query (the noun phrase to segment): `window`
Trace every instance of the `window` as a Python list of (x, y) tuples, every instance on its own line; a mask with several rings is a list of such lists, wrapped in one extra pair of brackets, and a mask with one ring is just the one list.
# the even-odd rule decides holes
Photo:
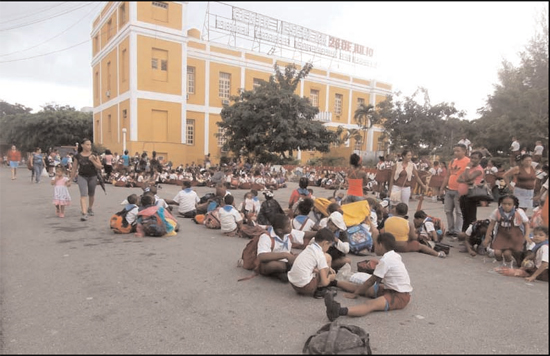
[(152, 5), (152, 19), (164, 22), (168, 22), (168, 6), (169, 6), (167, 2), (161, 2), (155, 1), (151, 3)]
[[(111, 63), (110, 60), (107, 64), (107, 91), (109, 91), (110, 92), (111, 88)], [(110, 96), (110, 94), (109, 92), (109, 95), (107, 96)]]
[(354, 150), (359, 151), (363, 150), (362, 149), (362, 140), (358, 139), (360, 140), (355, 140), (355, 143)]
[(187, 128), (186, 132), (187, 136), (187, 144), (190, 145), (194, 145), (195, 125), (195, 120), (191, 119), (187, 119)]
[(119, 23), (121, 27), (127, 20), (126, 8), (126, 4), (124, 2), (119, 8)]
[(343, 95), (339, 94), (336, 94), (335, 97), (335, 114), (338, 116), (342, 114), (342, 107), (343, 99)]
[(107, 39), (109, 40), (112, 36), (112, 20), (110, 19), (107, 23)]
[(190, 94), (195, 94), (195, 67), (189, 67), (188, 65), (187, 70), (187, 93)]
[(357, 107), (358, 109), (361, 105), (365, 105), (365, 99), (363, 98), (358, 98), (357, 101)]
[(122, 82), (125, 82), (127, 79), (126, 67), (127, 55), (127, 49), (123, 49), (122, 51), (121, 66), (121, 70)]
[(253, 81), (253, 90), (254, 90), (261, 86), (261, 80), (257, 78), (254, 78)]
[(99, 98), (100, 94), (100, 88), (99, 73), (100, 72), (96, 71), (95, 76), (95, 84), (94, 82), (95, 90), (95, 97), (98, 98)]
[(98, 52), (99, 50), (99, 37), (97, 34), (94, 38), (94, 54)]
[(160, 49), (152, 48), (152, 54), (151, 65), (153, 72), (152, 76), (154, 80), (163, 81), (165, 82), (168, 81), (168, 51)]
[(231, 75), (228, 73), (220, 72), (219, 81), (219, 97), (225, 99), (229, 99), (230, 95), (231, 79)]
[(123, 109), (122, 114), (123, 114), (123, 118), (127, 118), (127, 109)]
[(310, 92), (310, 97), (311, 105), (315, 107), (319, 107), (319, 90), (314, 90), (313, 88)]
[(218, 147), (222, 148), (225, 143), (226, 143), (225, 130), (222, 128), (218, 127), (218, 135), (217, 139)]
[(168, 9), (168, 4), (164, 2), (153, 1), (152, 4), (153, 6), (162, 8), (164, 9)]

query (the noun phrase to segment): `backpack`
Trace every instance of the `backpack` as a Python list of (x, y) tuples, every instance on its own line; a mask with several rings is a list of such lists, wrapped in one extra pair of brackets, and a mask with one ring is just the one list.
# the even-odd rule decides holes
[(219, 207), (218, 207), (213, 210), (212, 210), (205, 214), (204, 220), (203, 223), (207, 228), (212, 229), (221, 229), (221, 223), (219, 219)]
[(347, 229), (347, 233), (349, 241), (350, 253), (359, 254), (362, 250), (366, 249), (371, 252), (373, 245), (372, 235), (362, 223), (358, 225), (352, 226)]
[(332, 322), (325, 325), (314, 334), (309, 337), (305, 343), (302, 352), (304, 354), (372, 354), (370, 343), (369, 334), (363, 329), (357, 326), (340, 324), (338, 318)]
[[(443, 238), (445, 234), (445, 227), (443, 223), (440, 218), (435, 217), (431, 216), (427, 216), (427, 221), (429, 221), (433, 223), (435, 230), (437, 234), (437, 240), (440, 242)], [(424, 229), (426, 229), (425, 227), (424, 225)]]
[(132, 232), (133, 227), (126, 219), (127, 214), (138, 205), (134, 205), (131, 209), (124, 209), (112, 215), (110, 219), (110, 229), (112, 229), (114, 233), (123, 234), (127, 234)]
[(267, 230), (262, 231), (264, 232), (258, 233), (249, 241), (245, 247), (242, 252), (241, 259), (239, 259), (237, 265), (245, 269), (254, 271), (253, 275), (239, 279), (238, 281), (248, 280), (254, 277), (259, 274), (259, 262), (257, 256), (258, 243), (260, 238), (264, 233), (269, 235), (271, 239), (271, 250), (273, 250), (275, 244), (275, 240)]
[(144, 231), (145, 236), (161, 237), (165, 235), (167, 232), (166, 226), (161, 218), (158, 214), (159, 213), (155, 213), (149, 216), (141, 216), (139, 219)]

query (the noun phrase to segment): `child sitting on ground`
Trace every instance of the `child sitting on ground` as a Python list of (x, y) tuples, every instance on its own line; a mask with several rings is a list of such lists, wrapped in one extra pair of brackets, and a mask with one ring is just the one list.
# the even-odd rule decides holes
[(125, 217), (126, 223), (127, 221), (128, 225), (132, 226), (132, 228), (131, 232), (136, 232), (137, 218), (137, 216), (139, 208), (137, 204), (138, 200), (138, 196), (135, 194), (131, 194), (126, 198), (127, 203), (125, 207), (125, 210), (129, 210)]
[(504, 275), (511, 276), (525, 277), (526, 281), (533, 282), (535, 279), (548, 282), (548, 263), (549, 259), (548, 236), (548, 227), (544, 226), (538, 226), (533, 229), (533, 235), (528, 244), (528, 250), (520, 268), (516, 269), (505, 267), (498, 267), (494, 270)]
[(328, 248), (333, 244), (334, 238), (333, 232), (326, 228), (320, 230), (316, 233), (315, 238), (296, 258), (288, 274), (288, 279), (295, 291), (299, 294), (312, 296), (316, 298), (323, 298), (327, 289), (322, 287), (328, 286), (329, 282), (333, 281), (336, 275), (334, 270), (330, 268), (331, 262), (331, 257), (327, 253)]
[(395, 247), (395, 239), (393, 235), (389, 233), (380, 233), (375, 240), (374, 249), (377, 255), (381, 257), (371, 277), (360, 285), (346, 281), (339, 281), (335, 280), (329, 283), (329, 286), (336, 286), (348, 292), (343, 295), (347, 298), (354, 299), (361, 295), (375, 299), (365, 301), (365, 303), (348, 307), (341, 307), (340, 303), (334, 301), (334, 294), (330, 291), (325, 294), (325, 304), (327, 316), (331, 322), (343, 315), (354, 316), (364, 316), (374, 311), (385, 311), (401, 309), (405, 308), (410, 300), (410, 294), (413, 289), (410, 283), (409, 274), (402, 261), (401, 256), (394, 251)]
[(418, 240), (421, 242), (426, 242), (430, 241), (434, 242), (438, 242), (438, 238), (436, 230), (434, 225), (432, 221), (428, 216), (423, 210), (415, 211), (414, 218), (414, 224), (418, 231)]
[(218, 211), (221, 229), (224, 235), (231, 236), (236, 236), (240, 230), (243, 222), (243, 218), (241, 213), (233, 206), (234, 200), (233, 195), (226, 195), (224, 198), (224, 204)]
[(304, 232), (292, 229), (290, 218), (285, 214), (278, 214), (273, 216), (272, 221), (272, 228), (268, 232), (261, 235), (258, 242), (257, 255), (259, 263), (259, 274), (266, 276), (275, 276), (284, 282), (288, 281), (287, 273), (291, 268), (296, 256), (291, 253), (292, 243), (303, 244), (305, 234)]
[[(463, 241), (466, 249), (469, 254), (473, 257), (478, 254), (484, 254), (485, 250), (482, 245), (484, 239), (490, 222), (487, 218), (483, 220), (478, 220), (474, 222), (469, 226), (465, 232), (459, 232), (457, 237), (459, 241)], [(477, 246), (477, 253), (475, 249), (474, 251), (474, 246)]]

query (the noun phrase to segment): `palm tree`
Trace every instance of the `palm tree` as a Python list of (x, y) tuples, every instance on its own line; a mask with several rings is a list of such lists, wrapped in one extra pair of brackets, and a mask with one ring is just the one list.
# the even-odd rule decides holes
[[(361, 103), (356, 110), (354, 114), (354, 119), (359, 127), (358, 130), (363, 132), (363, 136), (361, 140), (362, 144), (366, 143), (366, 132), (371, 128), (374, 123), (377, 123), (375, 117), (376, 117), (375, 113), (374, 106), (370, 104), (366, 105)], [(359, 133), (356, 128), (355, 129), (350, 130), (350, 136), (352, 135), (358, 138), (357, 136)]]

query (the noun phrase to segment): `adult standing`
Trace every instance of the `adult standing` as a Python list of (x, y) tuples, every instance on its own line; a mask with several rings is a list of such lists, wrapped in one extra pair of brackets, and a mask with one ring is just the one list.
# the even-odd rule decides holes
[(130, 167), (129, 169), (130, 163), (130, 157), (128, 154), (128, 150), (124, 150), (123, 155), (121, 155), (121, 157), (123, 164), (124, 170), (127, 174), (130, 170)]
[(480, 185), (484, 178), (484, 170), (480, 163), (483, 156), (480, 151), (473, 151), (470, 156), (470, 161), (465, 168), (464, 172), (458, 177), (457, 181), (459, 184), (459, 191), (464, 194), (460, 195), (459, 201), (460, 207), (463, 217), (462, 232), (465, 232), (471, 224), (477, 220), (477, 201), (470, 199), (467, 194), (469, 187), (473, 185)]
[[(510, 187), (513, 194), (518, 198), (519, 202), (518, 206), (526, 212), (528, 208), (532, 209), (533, 205), (533, 199), (536, 180), (536, 172), (532, 165), (532, 158), (529, 154), (525, 154), (520, 157), (519, 165), (511, 168), (504, 174), (504, 179), (506, 183), (506, 186)], [(513, 186), (510, 182), (515, 178), (515, 183)]]
[(421, 178), (413, 162), (411, 161), (412, 157), (412, 152), (409, 150), (404, 150), (401, 154), (402, 160), (397, 162), (393, 168), (390, 176), (389, 185), (390, 199), (395, 203), (402, 202), (409, 206), (409, 204), (411, 193), (411, 187), (414, 181), (412, 177), (415, 177), (417, 182), (427, 192), (428, 188)]
[[(73, 168), (71, 175), (71, 179), (68, 183), (69, 186), (78, 173), (77, 185), (78, 183), (80, 194), (81, 221), (86, 221), (89, 215), (94, 216), (93, 207), (95, 196), (95, 191), (97, 183), (97, 170), (102, 170), (102, 163), (98, 156), (92, 152), (92, 144), (90, 139), (84, 139), (78, 148), (78, 152), (75, 156)], [(89, 204), (86, 201), (87, 196)]]
[(36, 148), (31, 158), (32, 159), (32, 163), (33, 171), (32, 169), (31, 183), (34, 175), (37, 184), (40, 183), (41, 174), (44, 169), (45, 165), (46, 165), (44, 155), (43, 157), (42, 151), (40, 147), (36, 147)]
[(458, 144), (463, 144), (466, 148), (466, 155), (469, 156), (471, 152), (471, 144), (472, 144), (470, 140), (468, 139), (467, 138), (465, 134), (463, 136), (462, 134), (460, 141), (459, 139)]
[(105, 171), (105, 175), (108, 180), (113, 170), (113, 161), (114, 157), (110, 149), (106, 149), (105, 151), (104, 158), (104, 165), (103, 167)]
[(517, 158), (520, 154), (520, 148), (521, 150), (520, 144), (516, 137), (514, 135), (512, 138), (512, 143), (510, 147), (510, 155), (509, 159), (510, 163), (510, 167), (518, 166), (517, 165)]
[(368, 181), (366, 172), (362, 171), (362, 161), (361, 157), (357, 153), (351, 154), (349, 162), (351, 166), (347, 176), (348, 186), (347, 195), (345, 199), (344, 203), (349, 203), (363, 200), (365, 199), (363, 191), (363, 187), (367, 185)]
[(542, 160), (542, 158), (544, 147), (542, 144), (542, 141), (538, 140), (539, 141), (536, 141), (534, 149), (532, 158), (534, 162), (540, 163)]
[(17, 168), (21, 159), (21, 152), (17, 150), (16, 146), (12, 145), (10, 150), (8, 151), (7, 156), (11, 170), (12, 176), (11, 180), (15, 180), (17, 177)]
[(458, 236), (458, 233), (461, 232), (463, 224), (463, 217), (460, 205), (457, 179), (465, 170), (467, 165), (470, 161), (470, 158), (466, 157), (466, 147), (462, 144), (456, 144), (453, 148), (454, 157), (450, 162), (442, 186), (445, 192), (444, 199), (444, 208), (446, 215), (448, 228), (447, 233), (448, 236)]

